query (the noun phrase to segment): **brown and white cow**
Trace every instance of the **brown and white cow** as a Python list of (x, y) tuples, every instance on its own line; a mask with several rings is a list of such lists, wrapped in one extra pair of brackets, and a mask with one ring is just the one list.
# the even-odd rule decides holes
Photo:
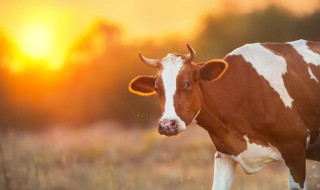
[(212, 60), (205, 63), (194, 64), (195, 51), (187, 44), (190, 53), (186, 55), (178, 54), (169, 54), (161, 60), (149, 59), (140, 54), (141, 61), (148, 65), (157, 68), (158, 72), (156, 76), (140, 76), (132, 80), (129, 86), (131, 92), (141, 95), (158, 94), (162, 111), (162, 115), (159, 121), (158, 130), (160, 134), (171, 136), (176, 135), (185, 129), (194, 119), (202, 127), (208, 131), (216, 150), (215, 157), (214, 177), (213, 190), (230, 189), (236, 165), (240, 164), (244, 171), (248, 174), (256, 173), (269, 164), (278, 161), (284, 162), (288, 172), (289, 189), (306, 189), (306, 159), (310, 159), (320, 161), (320, 138), (319, 134), (320, 122), (320, 42), (297, 41), (284, 43), (258, 43), (245, 45), (233, 51), (221, 60)]

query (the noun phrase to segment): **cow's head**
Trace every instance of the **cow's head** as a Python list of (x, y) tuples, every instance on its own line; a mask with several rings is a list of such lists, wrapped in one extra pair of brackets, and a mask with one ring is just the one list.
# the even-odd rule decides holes
[(195, 64), (193, 60), (195, 56), (195, 52), (192, 47), (187, 44), (189, 52), (187, 55), (177, 54), (169, 54), (162, 59), (158, 60), (145, 58), (140, 52), (140, 57), (143, 63), (158, 69), (158, 74), (155, 76), (139, 76), (135, 78), (130, 82), (129, 87), (130, 91), (136, 94), (144, 96), (155, 94), (157, 94), (159, 98), (162, 111), (162, 115), (159, 120), (158, 129), (159, 133), (164, 135), (171, 136), (176, 135), (187, 128), (185, 127), (190, 124), (200, 111), (202, 103), (202, 95), (198, 80), (211, 81), (216, 80), (222, 76), (228, 66), (226, 62), (222, 60), (211, 60), (204, 64)]

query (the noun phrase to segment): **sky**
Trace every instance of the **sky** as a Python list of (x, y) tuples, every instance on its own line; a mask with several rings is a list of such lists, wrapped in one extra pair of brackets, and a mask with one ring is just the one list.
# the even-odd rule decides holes
[[(231, 14), (238, 13), (247, 13), (252, 11), (266, 8), (269, 4), (276, 4), (289, 10), (298, 15), (309, 14), (320, 8), (320, 0), (261, 0), (257, 1), (249, 0), (163, 0), (159, 1), (141, 0), (2, 0), (0, 3), (0, 31), (4, 31), (20, 48), (25, 53), (35, 58), (39, 58), (47, 56), (53, 59), (60, 56), (82, 35), (87, 31), (95, 20), (102, 19), (114, 24), (118, 26), (122, 29), (124, 41), (133, 41), (148, 38), (159, 40), (171, 35), (182, 37), (190, 41), (201, 30), (202, 24), (202, 20), (208, 15), (214, 15), (218, 16), (227, 13)], [(49, 55), (49, 52), (54, 52)]]
[(116, 23), (122, 27), (127, 38), (152, 37), (166, 36), (172, 34), (186, 35), (195, 31), (197, 27), (201, 27), (200, 23), (202, 18), (209, 14), (219, 14), (224, 11), (227, 6), (231, 11), (244, 12), (249, 12), (256, 9), (263, 9), (269, 4), (273, 3), (289, 9), (299, 14), (311, 12), (320, 7), (320, 0), (261, 0), (257, 1), (247, 0), (165, 0), (158, 1), (142, 0), (45, 0), (4, 0), (0, 2), (0, 28), (4, 28), (9, 33), (14, 35), (26, 24), (39, 20), (43, 22), (49, 22), (56, 26), (69, 38), (71, 34), (81, 33), (89, 27), (93, 20), (100, 18)]

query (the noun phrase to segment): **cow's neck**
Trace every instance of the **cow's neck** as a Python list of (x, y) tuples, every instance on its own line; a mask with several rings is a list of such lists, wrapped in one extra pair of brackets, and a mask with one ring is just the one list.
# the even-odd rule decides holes
[(205, 103), (205, 101), (203, 101), (201, 109), (201, 111), (196, 119), (198, 124), (202, 127), (207, 130), (214, 144), (216, 149), (221, 152), (231, 155), (235, 155), (235, 156), (242, 152), (246, 147), (246, 143), (244, 139), (241, 135), (235, 131), (222, 120), (214, 109), (208, 108)]

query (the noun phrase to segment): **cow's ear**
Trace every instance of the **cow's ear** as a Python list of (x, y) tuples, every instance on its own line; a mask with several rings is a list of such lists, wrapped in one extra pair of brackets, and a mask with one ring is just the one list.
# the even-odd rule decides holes
[(151, 95), (155, 93), (155, 89), (154, 88), (156, 77), (150, 76), (139, 76), (133, 79), (132, 79), (129, 85), (129, 89), (132, 93), (143, 96), (147, 96)]
[(213, 60), (211, 60), (202, 65), (199, 69), (198, 75), (199, 79), (201, 79), (207, 81), (211, 81), (219, 79), (225, 72), (227, 70), (228, 66), (227, 62), (223, 60), (215, 59)]

